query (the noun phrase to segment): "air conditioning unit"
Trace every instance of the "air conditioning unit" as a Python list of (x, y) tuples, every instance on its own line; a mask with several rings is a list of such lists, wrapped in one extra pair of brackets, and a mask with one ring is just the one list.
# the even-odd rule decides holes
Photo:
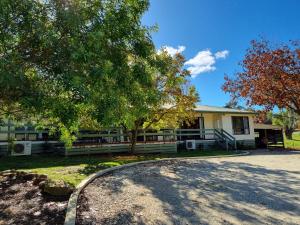
[(16, 141), (13, 146), (11, 153), (12, 156), (29, 155), (31, 155), (31, 141)]
[(191, 150), (195, 150), (196, 148), (196, 141), (194, 140), (186, 140), (186, 149)]

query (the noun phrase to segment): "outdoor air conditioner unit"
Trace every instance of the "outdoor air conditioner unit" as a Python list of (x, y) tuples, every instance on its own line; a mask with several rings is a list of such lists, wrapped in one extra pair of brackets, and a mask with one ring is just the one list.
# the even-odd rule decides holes
[(196, 141), (194, 140), (186, 140), (186, 149), (189, 150), (195, 150), (196, 148)]
[(31, 141), (16, 141), (13, 145), (11, 153), (12, 156), (29, 155), (31, 155)]

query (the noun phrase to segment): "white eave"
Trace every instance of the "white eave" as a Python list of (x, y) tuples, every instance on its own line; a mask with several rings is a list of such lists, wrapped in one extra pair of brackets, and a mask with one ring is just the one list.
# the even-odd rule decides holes
[(257, 114), (256, 112), (248, 110), (244, 110), (236, 109), (221, 107), (210, 106), (202, 105), (197, 105), (195, 109), (195, 111), (203, 113), (224, 113), (241, 114)]

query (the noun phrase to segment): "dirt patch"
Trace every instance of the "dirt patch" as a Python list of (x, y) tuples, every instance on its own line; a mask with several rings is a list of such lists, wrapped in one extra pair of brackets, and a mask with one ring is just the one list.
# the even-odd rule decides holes
[(0, 225), (47, 225), (45, 224), (58, 225), (63, 224), (65, 216), (67, 204), (69, 196), (60, 197), (56, 196), (51, 196), (43, 193), (42, 188), (48, 177), (38, 175), (19, 172), (8, 172), (0, 174)]

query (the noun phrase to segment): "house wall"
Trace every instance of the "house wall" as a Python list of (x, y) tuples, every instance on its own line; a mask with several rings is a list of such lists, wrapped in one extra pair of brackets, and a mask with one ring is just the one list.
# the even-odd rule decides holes
[[(213, 113), (199, 113), (199, 116), (203, 116), (204, 117), (204, 121), (205, 129), (223, 129), (236, 138), (238, 148), (255, 148), (255, 144), (254, 123), (254, 116), (253, 114), (249, 114), (219, 113), (215, 113), (211, 112)], [(235, 135), (233, 134), (232, 123), (232, 116), (248, 116), (249, 120), (249, 124), (250, 134), (246, 135)], [(215, 137), (212, 135), (205, 135), (205, 139), (212, 139)]]
[[(214, 129), (214, 115), (212, 113), (208, 114), (210, 113), (205, 113), (200, 115), (204, 117), (204, 125), (205, 129)], [(212, 139), (215, 137), (212, 135), (205, 135), (205, 139)]]
[(222, 119), (222, 115), (220, 114), (213, 114), (213, 127), (216, 129), (221, 129), (223, 128)]
[(254, 123), (254, 115), (250, 114), (249, 115), (245, 114), (241, 115), (242, 116), (248, 116), (249, 120), (249, 124), (250, 134), (244, 135), (235, 135), (233, 134), (232, 123), (232, 116), (239, 116), (236, 114), (223, 114), (222, 117), (222, 121), (223, 129), (230, 134), (236, 138), (237, 143), (237, 147), (240, 149), (245, 148), (249, 149), (250, 148), (255, 148), (255, 142)]
[[(237, 140), (254, 139), (254, 115), (252, 114), (241, 114), (213, 113), (199, 113), (198, 116), (200, 116), (204, 117), (204, 123), (205, 129), (222, 129), (226, 130), (229, 134), (233, 135)], [(248, 116), (249, 120), (250, 135), (235, 135), (233, 134), (232, 125), (232, 116)]]
[(235, 135), (233, 134), (232, 123), (232, 116), (238, 116), (240, 115), (234, 114), (224, 114), (223, 116), (222, 114), (222, 119), (223, 129), (236, 138), (236, 140), (254, 140), (255, 138), (254, 132), (254, 128), (253, 115), (249, 114), (250, 115), (245, 114), (239, 116), (247, 116), (248, 116), (249, 120), (249, 124), (250, 134), (246, 135)]

